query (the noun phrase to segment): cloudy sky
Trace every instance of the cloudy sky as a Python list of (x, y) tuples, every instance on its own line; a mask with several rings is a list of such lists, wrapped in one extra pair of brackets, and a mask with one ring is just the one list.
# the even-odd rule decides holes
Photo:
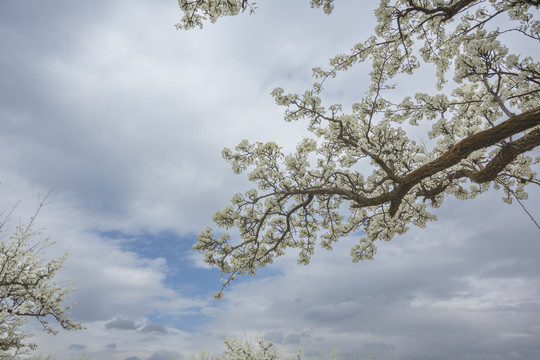
[[(283, 123), (281, 110), (268, 94), (278, 85), (289, 91), (303, 91), (311, 86), (311, 68), (326, 64), (328, 58), (370, 35), (375, 19), (367, 5), (377, 2), (337, 1), (335, 13), (330, 16), (309, 7), (309, 1), (262, 0), (256, 15), (224, 19), (202, 30), (177, 31), (174, 27), (181, 15), (175, 0), (16, 1), (0, 0), (0, 208), (9, 209), (20, 200), (14, 219), (28, 219), (42, 196), (54, 189), (37, 222), (57, 242), (48, 255), (70, 254), (61, 278), (73, 278), (78, 289), (69, 300), (79, 303), (71, 315), (86, 325), (86, 330), (48, 335), (31, 325), (41, 352), (66, 360), (84, 351), (94, 360), (158, 360), (188, 356), (203, 349), (220, 352), (224, 336), (254, 337), (260, 335), (281, 344), (283, 353), (294, 353), (300, 345), (308, 355), (337, 349), (344, 359), (365, 357), (374, 352), (382, 359), (402, 360), (443, 359), (530, 359), (540, 357), (540, 232), (518, 204), (506, 205), (501, 200), (502, 193), (492, 192), (468, 202), (450, 199), (436, 213), (440, 219), (380, 246), (375, 261), (352, 264), (349, 251), (356, 239), (343, 239), (332, 253), (318, 249), (309, 266), (298, 266), (294, 254), (288, 254), (256, 277), (242, 279), (227, 289), (223, 301), (216, 302), (211, 295), (220, 289), (218, 270), (207, 268), (191, 248), (198, 232), (211, 224), (212, 213), (226, 206), (232, 195), (250, 188), (245, 176), (235, 175), (221, 158), (222, 147), (233, 147), (242, 140), (275, 141), (290, 149), (305, 135), (305, 123)], [(362, 67), (328, 86), (327, 98), (349, 104), (365, 91), (365, 74)], [(540, 219), (540, 191), (532, 188), (526, 205), (530, 213)]]

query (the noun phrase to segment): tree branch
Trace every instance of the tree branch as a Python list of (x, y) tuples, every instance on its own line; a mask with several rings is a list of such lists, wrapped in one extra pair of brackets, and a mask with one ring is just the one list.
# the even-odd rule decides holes
[(495, 179), (499, 173), (519, 155), (523, 153), (531, 150), (540, 145), (540, 128), (537, 128), (516, 141), (505, 144), (493, 159), (481, 170), (473, 173), (468, 176), (471, 180), (477, 183), (481, 183), (491, 181)]
[[(473, 152), (493, 145), (511, 136), (534, 127), (540, 125), (540, 107), (534, 109), (512, 117), (498, 125), (494, 127), (469, 136), (453, 146), (449, 150), (433, 161), (422, 166), (402, 178), (402, 183), (393, 191), (391, 204), (389, 212), (391, 216), (395, 215), (398, 209), (402, 199), (408, 192), (408, 191), (422, 180), (452, 166), (457, 164)], [(517, 146), (525, 146), (523, 143)]]

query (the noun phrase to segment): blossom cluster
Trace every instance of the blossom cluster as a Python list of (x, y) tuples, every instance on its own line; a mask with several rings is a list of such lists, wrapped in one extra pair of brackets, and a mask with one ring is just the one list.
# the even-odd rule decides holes
[[(286, 107), (285, 121), (305, 121), (312, 136), (301, 141), (294, 154), (284, 155), (277, 144), (241, 142), (234, 150), (224, 149), (223, 155), (236, 173), (246, 172), (258, 188), (234, 196), (230, 206), (214, 215), (215, 223), (226, 230), (235, 226), (240, 232), (240, 239), (232, 241), (226, 232), (216, 235), (209, 228), (200, 233), (194, 249), (204, 254), (207, 263), (218, 266), (227, 277), (223, 280), (225, 286), (239, 274), (254, 274), (290, 248), (299, 248), (298, 262), (307, 265), (317, 243), (328, 250), (340, 238), (361, 232), (358, 243), (351, 252), (354, 261), (372, 259), (376, 251), (375, 240), (388, 240), (407, 231), (410, 224), (421, 227), (436, 217), (429, 212), (429, 207), (440, 207), (446, 195), (468, 200), (491, 188), (503, 188), (505, 202), (527, 199), (525, 186), (540, 185), (532, 166), (540, 161), (531, 157), (529, 152), (540, 144), (540, 63), (534, 55), (515, 48), (517, 35), (537, 49), (540, 36), (539, 3), (531, 0), (502, 1), (408, 0), (381, 0), (375, 12), (378, 22), (373, 35), (352, 47), (349, 53), (333, 56), (327, 69), (319, 67), (312, 70), (316, 81), (311, 89), (297, 95), (278, 88), (271, 93), (277, 104)], [(340, 104), (324, 105), (324, 83), (361, 62), (371, 62), (370, 83), (365, 93), (347, 113)], [(202, 11), (214, 22), (218, 17), (237, 14), (245, 3), (205, 0), (189, 2), (180, 0), (181, 8), (193, 14)], [(434, 68), (433, 81), (437, 91), (430, 93), (412, 91), (398, 79), (417, 76), (418, 69), (428, 64)], [(405, 130), (405, 125), (426, 129), (425, 136), (416, 137)], [(312, 6), (322, 6), (328, 14), (333, 10), (333, 1), (312, 1)], [(223, 8), (223, 3), (235, 5)]]

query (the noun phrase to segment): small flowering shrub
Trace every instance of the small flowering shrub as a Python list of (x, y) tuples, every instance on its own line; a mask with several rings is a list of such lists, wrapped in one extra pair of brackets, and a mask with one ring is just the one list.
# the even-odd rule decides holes
[[(190, 358), (190, 360), (337, 360), (338, 356), (336, 351), (332, 351), (327, 355), (322, 355), (315, 357), (306, 357), (300, 348), (295, 356), (286, 356), (282, 355), (273, 342), (269, 342), (260, 337), (254, 342), (250, 341), (246, 339), (242, 341), (235, 338), (226, 338), (224, 341), (226, 349), (222, 355), (211, 355), (205, 352), (199, 354)], [(377, 360), (376, 355), (372, 354), (368, 356), (368, 360)], [(362, 360), (351, 355), (351, 360)]]
[(28, 225), (19, 225), (11, 235), (6, 236), (2, 233), (7, 226), (9, 215), (0, 221), (0, 360), (14, 359), (33, 350), (37, 346), (24, 342), (31, 334), (23, 330), (23, 326), (31, 319), (35, 319), (41, 323), (45, 331), (54, 334), (58, 333), (49, 323), (49, 318), (53, 320), (66, 330), (81, 329), (81, 324), (75, 322), (68, 317), (71, 306), (63, 306), (65, 296), (73, 290), (69, 282), (55, 282), (54, 278), (62, 267), (66, 256), (46, 261), (39, 256), (42, 251), (53, 244), (48, 238), (42, 238), (40, 233), (32, 230), (34, 220), (43, 204), (42, 202), (37, 212), (30, 220)]

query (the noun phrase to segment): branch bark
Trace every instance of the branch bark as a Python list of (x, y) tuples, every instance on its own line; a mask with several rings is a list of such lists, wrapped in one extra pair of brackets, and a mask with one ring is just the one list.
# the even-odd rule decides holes
[(471, 180), (477, 183), (481, 183), (494, 180), (501, 171), (519, 155), (523, 153), (531, 150), (540, 145), (540, 128), (539, 128), (532, 131), (521, 138), (515, 141), (505, 144), (497, 154), (482, 170), (472, 173), (469, 177)]
[[(496, 144), (511, 136), (540, 125), (540, 107), (539, 107), (514, 116), (494, 127), (477, 133), (466, 138), (456, 144), (446, 152), (436, 159), (431, 162), (424, 165), (403, 177), (401, 184), (394, 190), (390, 193), (393, 199), (390, 206), (389, 213), (392, 217), (396, 214), (402, 199), (414, 186), (424, 179), (457, 164), (473, 152)], [(534, 131), (513, 143), (507, 149), (515, 148), (517, 150), (504, 150), (500, 157), (496, 162), (498, 165), (493, 164), (491, 168), (490, 177), (499, 166), (512, 156), (512, 154), (516, 153), (505, 165), (505, 166), (514, 158), (519, 154), (527, 150), (520, 151), (525, 148), (531, 149), (538, 145), (538, 128)], [(499, 172), (505, 167), (503, 165)]]

